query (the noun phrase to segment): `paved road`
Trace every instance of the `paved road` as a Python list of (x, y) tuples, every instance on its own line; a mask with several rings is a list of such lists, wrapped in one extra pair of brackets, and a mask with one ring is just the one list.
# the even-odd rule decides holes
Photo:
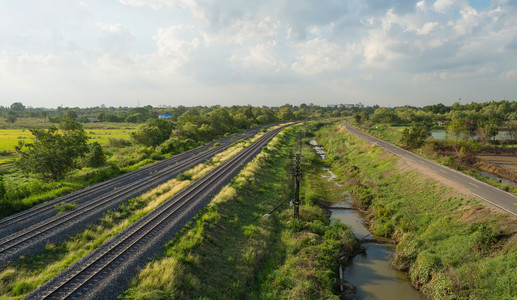
[(354, 128), (347, 124), (345, 124), (347, 130), (356, 135), (379, 146), (392, 153), (402, 158), (413, 162), (429, 169), (451, 181), (453, 181), (455, 185), (461, 186), (461, 187), (477, 197), (515, 216), (517, 216), (517, 197), (511, 194), (480, 181), (474, 178), (452, 169), (423, 158), (410, 152), (395, 146), (389, 143), (364, 133)]

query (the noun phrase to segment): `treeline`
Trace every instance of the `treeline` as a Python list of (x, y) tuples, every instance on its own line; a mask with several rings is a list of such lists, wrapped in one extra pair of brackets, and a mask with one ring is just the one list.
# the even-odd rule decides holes
[(469, 130), (473, 131), (482, 123), (490, 122), (498, 125), (502, 125), (510, 121), (517, 120), (517, 102), (504, 100), (498, 102), (494, 101), (483, 103), (472, 103), (463, 105), (456, 103), (450, 106), (446, 106), (442, 104), (431, 105), (420, 108), (409, 106), (397, 107), (393, 109), (379, 106), (367, 107), (358, 112), (355, 117), (357, 121), (370, 121), (374, 123), (383, 123), (393, 125), (408, 125), (414, 122), (426, 122), (449, 121), (461, 120), (465, 122)]
[[(354, 115), (354, 119), (357, 124), (372, 131), (380, 131), (388, 125), (395, 126), (408, 126), (403, 129), (400, 141), (401, 145), (409, 149), (417, 149), (427, 145), (433, 150), (449, 155), (454, 159), (449, 165), (465, 164), (471, 165), (477, 162), (476, 155), (483, 149), (492, 151), (496, 145), (514, 145), (517, 141), (517, 101), (492, 101), (484, 103), (472, 103), (462, 105), (458, 103), (448, 106), (441, 104), (425, 106), (421, 108), (407, 106), (390, 109), (385, 107), (369, 108), (359, 111)], [(446, 140), (438, 140), (428, 139), (432, 129), (444, 130), (446, 134)], [(495, 138), (501, 131), (505, 135), (497, 140)]]
[[(285, 105), (276, 108), (244, 106), (220, 107), (216, 106), (208, 107), (194, 107), (188, 108), (183, 106), (161, 110), (150, 107), (134, 108), (129, 110), (134, 120), (142, 123), (131, 135), (130, 141), (122, 140), (120, 146), (133, 146), (132, 152), (142, 155), (131, 155), (121, 160), (128, 163), (120, 163), (121, 168), (127, 165), (137, 164), (144, 160), (155, 160), (188, 150), (220, 137), (239, 131), (262, 125), (329, 116), (340, 116), (347, 111), (310, 105), (304, 105), (298, 106)], [(102, 165), (106, 159), (101, 146), (97, 143), (87, 145), (87, 135), (82, 125), (77, 122), (81, 119), (75, 110), (60, 110), (61, 114), (53, 117), (61, 120), (58, 127), (53, 125), (46, 129), (38, 128), (29, 129), (34, 137), (31, 142), (20, 141), (16, 149), (18, 156), (16, 166), (23, 172), (36, 174), (47, 181), (63, 179), (66, 174), (75, 169), (85, 167), (94, 167)], [(14, 103), (8, 111), (16, 111), (22, 116), (26, 110), (21, 103)], [(79, 112), (96, 111), (91, 109), (80, 109)], [(166, 118), (157, 117), (165, 114)]]
[(118, 122), (143, 123), (151, 119), (157, 119), (162, 113), (170, 114), (170, 120), (175, 121), (179, 121), (182, 116), (190, 116), (205, 115), (213, 111), (223, 109), (228, 110), (228, 113), (234, 115), (241, 114), (240, 118), (241, 122), (249, 122), (257, 124), (263, 124), (273, 121), (298, 120), (310, 117), (318, 118), (330, 116), (335, 116), (348, 115), (350, 110), (343, 107), (322, 107), (310, 104), (302, 104), (299, 106), (285, 105), (280, 107), (261, 107), (243, 106), (221, 107), (217, 105), (213, 106), (201, 106), (189, 107), (183, 106), (162, 108), (149, 106), (129, 108), (131, 107), (109, 107), (103, 106), (87, 108), (71, 107), (59, 107), (55, 109), (39, 108), (27, 107), (20, 102), (14, 102), (8, 107), (0, 106), (0, 116), (10, 123), (14, 123), (18, 118), (44, 118), (47, 122), (54, 123), (59, 123), (63, 120), (70, 118), (75, 119), (80, 122)]

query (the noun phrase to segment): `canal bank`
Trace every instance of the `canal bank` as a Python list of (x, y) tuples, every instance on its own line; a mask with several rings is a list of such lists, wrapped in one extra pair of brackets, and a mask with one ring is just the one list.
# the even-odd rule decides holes
[(452, 189), (444, 186), (426, 174), (415, 170), (388, 152), (351, 134), (339, 124), (323, 128), (316, 133), (316, 140), (327, 149), (327, 160), (331, 170), (338, 176), (338, 182), (349, 188), (354, 204), (365, 212), (365, 218), (371, 232), (376, 235), (391, 238), (397, 242), (392, 261), (393, 267), (408, 273), (411, 284), (422, 292), (425, 298), (442, 298), (511, 299), (517, 297), (517, 219), (488, 207), (476, 199), (467, 197)]
[[(337, 182), (337, 175), (328, 169), (325, 169), (322, 175), (327, 182), (327, 189), (332, 195), (333, 201), (337, 201), (326, 207), (330, 212), (331, 222), (339, 222), (350, 227), (355, 236), (359, 239), (366, 240), (377, 240), (381, 242), (372, 242), (362, 243), (364, 251), (352, 258), (348, 265), (342, 267), (340, 277), (347, 283), (355, 288), (347, 294), (345, 298), (368, 299), (422, 299), (422, 295), (417, 290), (413, 288), (407, 275), (403, 272), (394, 269), (389, 262), (394, 252), (394, 245), (391, 245), (389, 240), (374, 235), (369, 231), (365, 225), (364, 214), (353, 208), (352, 198), (350, 194), (344, 186)], [(324, 148), (311, 139), (310, 144), (322, 159), (326, 159), (326, 154)]]

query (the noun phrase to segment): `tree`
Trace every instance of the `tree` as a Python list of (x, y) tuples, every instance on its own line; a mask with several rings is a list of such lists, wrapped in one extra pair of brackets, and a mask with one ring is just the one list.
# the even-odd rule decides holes
[(430, 135), (430, 127), (427, 123), (423, 122), (413, 122), (410, 128), (405, 128), (402, 133), (401, 141), (406, 147), (411, 148), (419, 148), (423, 146), (426, 138)]
[(16, 148), (20, 155), (16, 163), (23, 171), (38, 174), (47, 181), (61, 179), (69, 171), (75, 168), (77, 158), (82, 157), (88, 150), (87, 140), (88, 138), (82, 126), (73, 126), (69, 123), (70, 127), (60, 130), (54, 126), (47, 129), (41, 129), (35, 128), (30, 130), (34, 137), (32, 143), (25, 143), (21, 140)]
[(382, 107), (375, 110), (374, 114), (371, 118), (372, 122), (376, 123), (389, 124), (394, 124), (398, 122), (398, 118), (396, 114), (388, 108)]
[(18, 113), (19, 113), (25, 110), (25, 106), (20, 102), (15, 102), (11, 104), (10, 109), (15, 112)]
[(6, 117), (6, 122), (11, 123), (15, 123), (17, 119), (16, 115), (10, 114)]
[(98, 142), (94, 142), (89, 145), (90, 150), (86, 157), (87, 159), (86, 161), (88, 166), (93, 167), (97, 167), (105, 163), (106, 159), (106, 156), (101, 146)]
[(78, 114), (73, 110), (67, 110), (64, 114), (63, 116), (65, 119), (68, 118), (75, 120), (78, 118)]
[(362, 123), (362, 119), (360, 115), (359, 114), (355, 114), (354, 117), (354, 119), (357, 124), (361, 124)]
[(294, 119), (294, 115), (291, 109), (291, 107), (287, 106), (282, 106), (278, 112), (278, 118), (282, 121), (289, 121)]
[(466, 125), (464, 121), (460, 120), (452, 120), (447, 127), (447, 135), (451, 138), (450, 143), (455, 152), (456, 156), (460, 162), (465, 163), (471, 163), (475, 162), (476, 158), (476, 154), (480, 148), (478, 143), (472, 140), (469, 140), (469, 133)]
[(135, 143), (144, 145), (154, 147), (158, 146), (171, 137), (173, 128), (175, 124), (167, 120), (159, 119), (150, 119), (146, 124), (140, 125), (138, 129), (134, 132), (130, 134)]
[(447, 127), (447, 131), (446, 131), (448, 136), (455, 140), (464, 140), (467, 138), (468, 134), (467, 126), (465, 124), (462, 120), (457, 119), (455, 120), (450, 121)]

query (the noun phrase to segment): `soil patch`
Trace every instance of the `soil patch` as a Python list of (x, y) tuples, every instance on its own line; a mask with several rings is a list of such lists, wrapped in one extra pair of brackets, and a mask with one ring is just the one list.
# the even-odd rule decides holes
[(515, 172), (517, 172), (517, 156), (511, 155), (482, 155), (477, 157), (480, 158), (478, 159), (485, 161), (513, 170)]

